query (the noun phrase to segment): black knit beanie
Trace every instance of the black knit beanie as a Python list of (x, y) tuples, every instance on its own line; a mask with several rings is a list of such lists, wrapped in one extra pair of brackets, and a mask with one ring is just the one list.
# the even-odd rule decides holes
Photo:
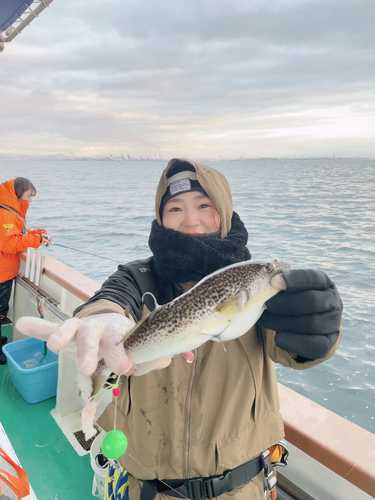
[(175, 164), (167, 173), (168, 187), (162, 198), (160, 205), (160, 217), (162, 217), (163, 209), (167, 202), (179, 194), (191, 191), (198, 191), (204, 193), (207, 197), (208, 195), (197, 180), (196, 176), (196, 172), (193, 165), (185, 161), (182, 161)]

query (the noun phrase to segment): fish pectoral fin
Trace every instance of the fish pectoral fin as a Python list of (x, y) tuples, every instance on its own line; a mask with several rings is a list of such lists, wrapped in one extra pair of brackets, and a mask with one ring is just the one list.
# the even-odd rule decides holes
[(252, 295), (247, 291), (242, 291), (232, 296), (222, 302), (217, 306), (215, 310), (220, 313), (225, 315), (229, 315), (236, 314), (242, 311), (250, 300)]
[[(281, 290), (271, 285), (269, 285), (265, 290), (257, 295), (255, 295), (251, 297), (247, 304), (243, 307), (246, 309), (249, 309), (254, 306), (260, 303), (264, 303), (278, 293)], [(264, 308), (266, 307), (265, 305)]]
[(218, 324), (214, 325), (216, 326), (208, 327), (201, 331), (201, 335), (205, 335), (209, 336), (212, 340), (221, 342), (220, 341), (219, 336), (227, 329), (230, 323), (230, 320), (226, 320), (225, 322)]

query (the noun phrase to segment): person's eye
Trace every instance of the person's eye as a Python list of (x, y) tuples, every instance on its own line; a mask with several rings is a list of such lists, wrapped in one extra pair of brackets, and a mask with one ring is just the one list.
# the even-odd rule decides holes
[(204, 203), (199, 206), (200, 210), (202, 208), (205, 209), (203, 208), (208, 208), (211, 206), (207, 203)]
[(173, 207), (168, 211), (171, 212), (176, 212), (182, 210), (178, 207)]

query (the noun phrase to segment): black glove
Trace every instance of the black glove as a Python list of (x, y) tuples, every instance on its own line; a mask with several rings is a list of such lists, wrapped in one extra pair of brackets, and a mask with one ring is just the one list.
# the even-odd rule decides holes
[(334, 283), (324, 272), (313, 270), (282, 270), (283, 276), (287, 286), (286, 291), (281, 291), (265, 303), (267, 308), (258, 321), (259, 326), (276, 331), (275, 342), (278, 347), (297, 355), (297, 361), (315, 360), (325, 358), (336, 342), (339, 335), (343, 305), (341, 299)]

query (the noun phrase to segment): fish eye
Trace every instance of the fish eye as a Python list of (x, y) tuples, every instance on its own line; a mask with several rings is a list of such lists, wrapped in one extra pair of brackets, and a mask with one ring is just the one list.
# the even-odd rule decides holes
[(268, 263), (265, 267), (266, 272), (271, 272), (275, 269), (275, 265), (272, 263)]

